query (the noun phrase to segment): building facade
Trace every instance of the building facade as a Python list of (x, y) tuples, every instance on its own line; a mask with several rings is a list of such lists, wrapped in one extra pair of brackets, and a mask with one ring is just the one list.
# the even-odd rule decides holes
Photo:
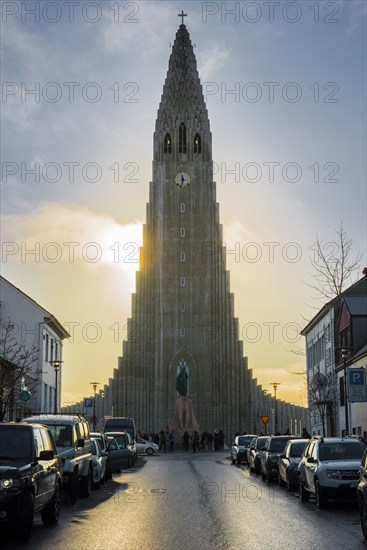
[[(329, 436), (342, 435), (348, 432), (360, 435), (367, 431), (367, 404), (353, 404), (346, 401), (346, 369), (354, 366), (354, 362), (358, 361), (359, 367), (366, 368), (366, 362), (363, 364), (367, 342), (367, 269), (363, 269), (363, 277), (322, 307), (301, 333), (306, 339), (306, 360), (308, 395), (310, 415), (310, 429), (312, 434)], [(348, 422), (348, 430), (346, 424), (346, 418), (354, 418), (354, 422)], [(365, 412), (363, 421), (363, 413), (357, 414), (356, 410)]]
[[(0, 401), (5, 399), (13, 390), (12, 403), (6, 413), (5, 419), (14, 420), (20, 417), (25, 412), (53, 412), (60, 409), (62, 384), (63, 340), (69, 337), (68, 332), (55, 317), (22, 291), (4, 278), (0, 276), (0, 315), (1, 343), (0, 356), (1, 362), (0, 385)], [(24, 401), (20, 398), (22, 390), (30, 392), (30, 398)], [(25, 366), (23, 357), (27, 353), (29, 360), (34, 359)], [(8, 374), (2, 378), (6, 368)], [(18, 347), (20, 353), (15, 353)]]

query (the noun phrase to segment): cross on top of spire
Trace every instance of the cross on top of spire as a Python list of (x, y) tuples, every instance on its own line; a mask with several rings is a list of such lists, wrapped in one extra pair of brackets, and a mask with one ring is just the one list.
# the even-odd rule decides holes
[(183, 9), (180, 15), (179, 13), (178, 16), (182, 18), (182, 20), (181, 24), (184, 25), (184, 17), (188, 16), (187, 15), (186, 13), (185, 15)]

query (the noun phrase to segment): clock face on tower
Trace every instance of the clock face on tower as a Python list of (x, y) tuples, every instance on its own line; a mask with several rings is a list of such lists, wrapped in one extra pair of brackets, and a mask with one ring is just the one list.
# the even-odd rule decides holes
[(180, 172), (176, 175), (175, 180), (176, 186), (177, 186), (182, 189), (186, 188), (190, 185), (191, 181), (191, 177), (187, 173), (183, 172)]

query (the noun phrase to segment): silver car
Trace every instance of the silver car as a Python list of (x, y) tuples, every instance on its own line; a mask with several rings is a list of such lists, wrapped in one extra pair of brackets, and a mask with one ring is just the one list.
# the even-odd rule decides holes
[(136, 437), (136, 445), (137, 453), (139, 454), (143, 454), (152, 455), (155, 453), (159, 452), (159, 447), (156, 443), (149, 441), (146, 440), (140, 437)]

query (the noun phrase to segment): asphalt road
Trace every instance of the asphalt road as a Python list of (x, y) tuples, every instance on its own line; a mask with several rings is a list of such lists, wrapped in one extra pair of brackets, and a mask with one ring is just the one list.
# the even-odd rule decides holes
[(85, 500), (81, 499), (72, 507), (65, 498), (60, 523), (55, 527), (45, 528), (37, 515), (30, 540), (21, 546), (13, 541), (10, 534), (0, 532), (0, 547), (11, 550), (22, 548), (37, 550), (183, 550), (187, 549), (206, 550), (291, 550), (295, 549), (320, 550), (366, 550), (359, 522), (358, 506), (352, 503), (332, 502), (326, 511), (318, 511), (312, 498), (308, 503), (300, 502), (297, 496), (274, 484), (268, 485), (258, 476), (250, 474), (247, 467), (232, 465), (228, 453), (192, 453), (175, 452), (140, 459), (134, 469), (124, 470)]

